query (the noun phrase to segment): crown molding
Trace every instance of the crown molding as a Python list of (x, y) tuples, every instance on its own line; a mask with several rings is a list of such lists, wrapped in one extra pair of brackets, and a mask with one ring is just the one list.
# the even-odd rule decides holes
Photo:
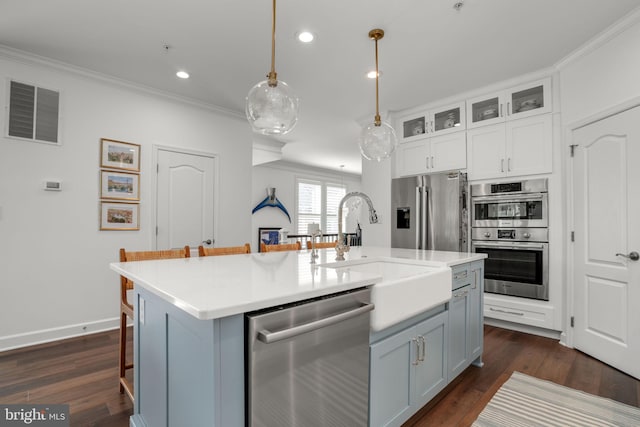
[(242, 120), (247, 120), (243, 113), (223, 108), (216, 105), (203, 102), (146, 86), (84, 68), (76, 66), (49, 58), (37, 55), (16, 49), (0, 44), (0, 57), (29, 66), (45, 67), (54, 70), (69, 73), (84, 78), (115, 86), (137, 92), (162, 98), (168, 100), (185, 104), (208, 110), (233, 119)]
[(603, 31), (563, 58), (555, 63), (554, 67), (556, 70), (560, 70), (601, 47), (630, 28), (640, 23), (640, 7), (638, 7)]

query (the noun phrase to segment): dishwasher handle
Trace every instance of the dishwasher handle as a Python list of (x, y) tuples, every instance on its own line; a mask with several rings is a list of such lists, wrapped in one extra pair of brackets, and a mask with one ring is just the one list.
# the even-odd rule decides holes
[(367, 303), (355, 309), (332, 316), (324, 318), (287, 329), (275, 332), (272, 332), (266, 329), (259, 331), (257, 338), (262, 342), (268, 344), (286, 339), (338, 323), (371, 311), (376, 307), (371, 303)]

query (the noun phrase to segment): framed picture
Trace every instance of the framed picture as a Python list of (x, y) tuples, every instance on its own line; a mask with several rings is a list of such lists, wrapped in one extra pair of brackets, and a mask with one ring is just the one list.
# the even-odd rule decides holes
[[(260, 228), (259, 229), (259, 243), (264, 243), (270, 245), (279, 244), (279, 232), (280, 228), (268, 227)], [(260, 245), (257, 247), (260, 248)]]
[(140, 172), (140, 146), (141, 145), (107, 139), (102, 138), (101, 141), (101, 159), (100, 166), (103, 168), (118, 169), (136, 172)]
[(103, 199), (111, 199), (130, 200), (135, 201), (139, 200), (139, 187), (140, 189), (139, 175), (130, 173), (118, 172), (106, 170), (101, 170), (101, 190), (100, 197)]
[(129, 203), (101, 202), (100, 230), (139, 230), (139, 204)]

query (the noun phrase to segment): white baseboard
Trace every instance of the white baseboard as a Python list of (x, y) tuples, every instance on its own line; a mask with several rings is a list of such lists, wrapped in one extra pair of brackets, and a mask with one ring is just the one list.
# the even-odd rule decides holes
[(511, 322), (506, 321), (498, 319), (485, 317), (484, 320), (484, 324), (517, 331), (554, 339), (560, 340), (561, 336), (561, 332), (553, 330), (522, 324)]
[(0, 352), (49, 342), (111, 330), (119, 328), (119, 318), (112, 318), (86, 323), (71, 325), (55, 328), (47, 329), (19, 334), (0, 337)]

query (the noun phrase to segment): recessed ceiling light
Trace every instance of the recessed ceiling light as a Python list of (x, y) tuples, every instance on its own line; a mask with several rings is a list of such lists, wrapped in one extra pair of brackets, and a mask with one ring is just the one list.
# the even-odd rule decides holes
[[(374, 70), (367, 72), (366, 77), (370, 79), (375, 79), (376, 77), (376, 71)], [(381, 76), (383, 74), (382, 71), (379, 71), (378, 74), (378, 76)]]
[(303, 43), (309, 43), (313, 41), (315, 37), (314, 34), (308, 31), (302, 31), (296, 34), (296, 36), (299, 41)]
[(185, 71), (178, 71), (176, 74), (176, 76), (182, 79), (187, 79), (189, 78), (189, 74)]

